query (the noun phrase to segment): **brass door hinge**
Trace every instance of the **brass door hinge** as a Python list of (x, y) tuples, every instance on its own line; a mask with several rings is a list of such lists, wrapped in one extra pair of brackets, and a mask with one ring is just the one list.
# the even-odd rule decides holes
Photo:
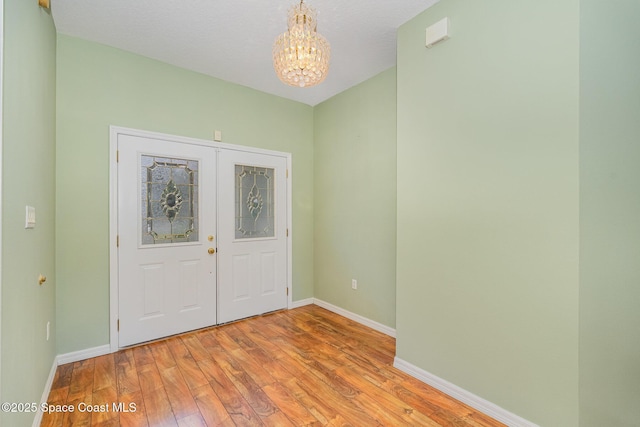
[(118, 318), (117, 323), (117, 329), (119, 332), (120, 328), (120, 321)]
[(289, 176), (289, 172), (287, 168), (286, 170), (286, 178), (290, 177)]
[(286, 232), (286, 237), (290, 236), (289, 235), (289, 231), (287, 227)]
[(116, 241), (117, 239), (116, 244), (118, 248), (119, 246), (119, 235), (117, 235), (117, 237)]
[(117, 150), (116, 153), (116, 161), (119, 162), (119, 150)]
[(289, 289), (287, 286), (286, 291), (286, 292), (287, 297), (289, 293)]

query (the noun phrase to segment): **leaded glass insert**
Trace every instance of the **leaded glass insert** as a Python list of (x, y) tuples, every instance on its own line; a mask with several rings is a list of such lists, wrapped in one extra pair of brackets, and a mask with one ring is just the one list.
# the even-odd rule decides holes
[(270, 237), (274, 237), (275, 233), (274, 226), (275, 221), (274, 216), (275, 209), (274, 204), (274, 168), (268, 168), (244, 165), (235, 165), (235, 172), (236, 180), (235, 186), (236, 222), (235, 239)]
[(142, 234), (141, 239), (143, 245), (191, 242), (198, 241), (198, 161), (173, 158), (166, 158), (147, 155), (141, 155), (141, 193), (142, 215)]

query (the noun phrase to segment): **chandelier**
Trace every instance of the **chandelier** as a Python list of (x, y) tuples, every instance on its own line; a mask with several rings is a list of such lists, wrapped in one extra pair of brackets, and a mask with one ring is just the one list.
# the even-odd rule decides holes
[(328, 73), (330, 54), (330, 47), (328, 41), (321, 35), (317, 31), (316, 11), (304, 4), (302, 0), (300, 4), (292, 6), (288, 13), (288, 30), (276, 38), (273, 48), (273, 60), (276, 73), (282, 82), (292, 86), (307, 87), (314, 86), (324, 81)]

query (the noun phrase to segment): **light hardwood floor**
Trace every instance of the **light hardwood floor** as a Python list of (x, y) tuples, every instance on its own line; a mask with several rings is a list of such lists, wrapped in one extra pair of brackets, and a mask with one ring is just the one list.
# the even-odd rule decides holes
[[(107, 355), (58, 367), (49, 398), (49, 405), (73, 405), (75, 412), (45, 412), (41, 426), (262, 426), (504, 426), (498, 422), (394, 368), (395, 339), (314, 305), (278, 312), (186, 334)], [(135, 408), (135, 412), (117, 412), (114, 403), (129, 409)], [(79, 411), (86, 407), (96, 408), (95, 412)]]

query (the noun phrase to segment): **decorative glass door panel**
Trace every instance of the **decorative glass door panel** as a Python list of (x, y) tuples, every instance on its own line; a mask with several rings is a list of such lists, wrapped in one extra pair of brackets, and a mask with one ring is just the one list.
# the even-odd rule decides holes
[(260, 238), (271, 238), (275, 236), (274, 168), (270, 168), (235, 164), (235, 239)]
[(142, 154), (140, 158), (141, 178), (141, 208), (142, 224), (141, 241), (142, 245), (194, 242), (198, 242), (198, 175), (199, 161), (176, 158), (166, 158)]

